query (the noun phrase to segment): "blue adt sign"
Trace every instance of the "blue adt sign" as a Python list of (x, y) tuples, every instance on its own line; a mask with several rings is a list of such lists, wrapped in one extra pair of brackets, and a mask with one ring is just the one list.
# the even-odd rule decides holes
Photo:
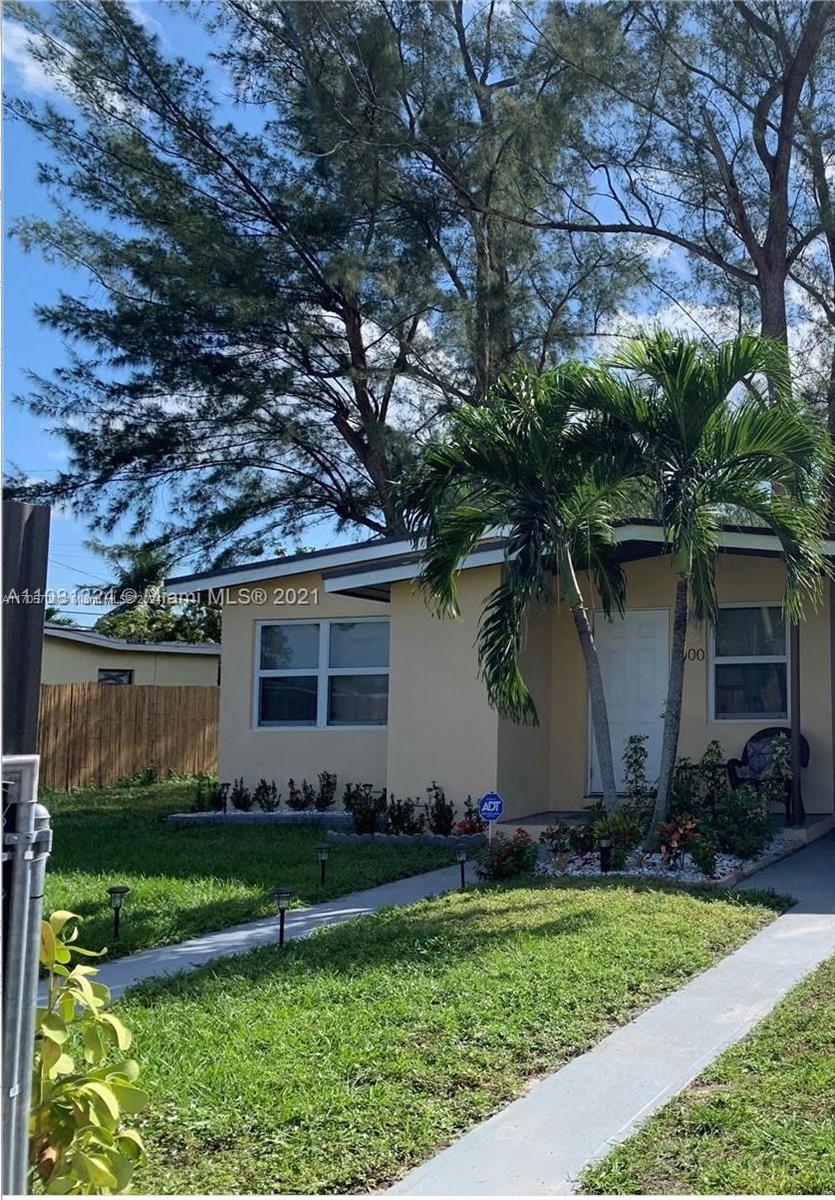
[(488, 822), (492, 822), (501, 818), (503, 811), (503, 800), (496, 792), (488, 792), (478, 801), (478, 811), (481, 818)]

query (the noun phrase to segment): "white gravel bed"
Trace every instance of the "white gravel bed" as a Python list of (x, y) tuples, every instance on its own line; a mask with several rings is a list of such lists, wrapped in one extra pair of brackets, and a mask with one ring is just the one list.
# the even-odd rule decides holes
[[(668, 881), (701, 883), (724, 878), (754, 862), (769, 858), (788, 849), (794, 844), (792, 839), (775, 835), (756, 860), (744, 859), (725, 853), (717, 854), (715, 876), (707, 876), (696, 866), (689, 854), (685, 853), (679, 866), (669, 866), (659, 853), (644, 855), (634, 853), (630, 856), (624, 869), (605, 873), (609, 876), (661, 878)], [(599, 851), (576, 855), (563, 866), (557, 867), (550, 858), (541, 858), (536, 868), (536, 874), (546, 876), (570, 876), (595, 877), (601, 875)]]

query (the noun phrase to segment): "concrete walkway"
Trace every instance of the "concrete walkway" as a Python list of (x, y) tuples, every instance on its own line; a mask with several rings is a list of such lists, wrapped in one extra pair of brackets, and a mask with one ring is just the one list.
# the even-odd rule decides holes
[(535, 1086), (530, 1091), (408, 1175), (390, 1190), (395, 1193), (418, 1195), (570, 1195), (583, 1168), (623, 1140), (652, 1113), (687, 1086), (722, 1051), (745, 1035), (791, 989), (835, 951), (835, 835), (830, 835), (749, 879), (742, 887), (773, 890), (795, 896), (799, 903), (728, 957)]
[[(150, 978), (169, 975), (201, 966), (215, 959), (240, 954), (258, 947), (278, 943), (278, 915), (228, 928), (180, 943), (139, 952), (104, 964), (99, 969), (97, 980), (109, 986), (114, 1001), (128, 988)], [(285, 939), (303, 937), (320, 927), (338, 924), (353, 918), (371, 914), (383, 907), (409, 905), (425, 898), (460, 887), (460, 867), (455, 865), (395, 881), (320, 904), (288, 911), (285, 928)], [(467, 882), (474, 881), (474, 863), (467, 863)]]

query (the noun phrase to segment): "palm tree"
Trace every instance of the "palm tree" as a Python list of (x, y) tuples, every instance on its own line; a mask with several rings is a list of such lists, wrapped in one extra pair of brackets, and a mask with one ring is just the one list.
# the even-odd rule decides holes
[(785, 611), (790, 620), (798, 620), (806, 600), (818, 601), (828, 568), (820, 550), (827, 523), (827, 487), (832, 451), (823, 422), (791, 397), (785, 347), (755, 336), (741, 335), (712, 350), (664, 331), (627, 341), (611, 364), (627, 373), (625, 378), (598, 372), (586, 400), (593, 411), (618, 425), (640, 453), (676, 570), (670, 669), (658, 787), (651, 831), (666, 818), (678, 743), (683, 691), (685, 642), (690, 607), (697, 620), (714, 623), (718, 611), (714, 573), (720, 523), (729, 519), (747, 520), (770, 529), (779, 540), (786, 565)]
[(430, 445), (416, 481), (406, 489), (403, 510), (414, 539), (425, 538), (421, 583), (438, 616), (457, 615), (456, 572), (484, 535), (501, 530), (508, 540), (502, 581), (486, 599), (479, 626), (478, 659), (491, 704), (504, 716), (523, 724), (538, 724), (535, 703), (520, 672), (518, 659), (524, 636), (526, 608), (533, 602), (549, 604), (553, 577), (574, 621), (585, 662), (593, 727), (602, 777), (604, 805), (611, 810), (617, 801), (606, 701), (594, 635), (578, 579), (578, 571), (590, 572), (606, 615), (623, 610), (624, 576), (614, 554), (613, 511), (627, 482), (636, 475), (639, 465), (629, 438), (621, 438), (620, 448), (608, 445), (604, 424), (591, 412), (580, 413), (577, 401), (594, 379), (595, 371), (572, 362), (540, 377), (522, 371), (500, 381), (483, 406), (464, 406), (450, 417), (446, 439)]

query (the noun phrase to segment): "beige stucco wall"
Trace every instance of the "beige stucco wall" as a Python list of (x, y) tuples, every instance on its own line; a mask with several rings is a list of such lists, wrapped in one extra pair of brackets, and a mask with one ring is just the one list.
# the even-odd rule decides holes
[(460, 618), (441, 620), (431, 614), (412, 580), (392, 585), (391, 618), (391, 662), (389, 714), (388, 785), (393, 794), (420, 798), (433, 779), (443, 786), (450, 800), (460, 806), (469, 794), (475, 798), (497, 787), (498, 718), (488, 704), (483, 683), (479, 678), (475, 645), (478, 623), (485, 596), (500, 581), (499, 567), (464, 571), (459, 577)]
[(97, 682), (99, 669), (134, 670), (134, 684), (150, 684), (174, 686), (215, 686), (218, 682), (218, 656), (126, 651), (108, 649), (47, 635), (44, 639), (41, 679), (43, 683), (82, 682)]
[[(552, 641), (551, 672), (551, 709), (550, 806), (557, 809), (577, 809), (586, 793), (588, 765), (588, 720), (584, 670), (576, 634), (568, 613), (556, 608)], [(832, 649), (830, 639), (830, 598), (828, 594), (818, 611), (810, 610), (800, 630), (801, 674), (801, 727), (810, 744), (811, 762), (803, 777), (804, 802), (808, 812), (833, 812), (833, 771)], [(748, 737), (766, 725), (781, 723), (768, 720), (752, 722), (708, 720), (708, 632), (691, 624), (686, 648), (705, 651), (704, 660), (686, 662), (679, 754), (699, 757), (709, 739), (718, 739), (728, 757), (738, 757)], [(738, 555), (723, 555), (718, 558), (716, 577), (719, 602), (780, 602), (783, 594), (784, 569), (780, 560)], [(627, 564), (628, 608), (671, 608), (674, 581), (671, 559), (660, 557)]]
[[(263, 620), (298, 620), (306, 622), (332, 618), (389, 617), (389, 604), (324, 592), (320, 571), (285, 579), (258, 582), (267, 597), (266, 603), (242, 603), (246, 591), (230, 589), (231, 602), (223, 605), (222, 675), (219, 760), (221, 778), (228, 781), (241, 776), (250, 788), (262, 777), (275, 782), (286, 797), (288, 778), (314, 780), (324, 769), (338, 774), (338, 798), (347, 782), (368, 782), (380, 787), (386, 784), (387, 729), (376, 727), (366, 729), (256, 728), (253, 708), (256, 623)], [(295, 592), (319, 590), (314, 604), (272, 604), (276, 592), (291, 585)]]

